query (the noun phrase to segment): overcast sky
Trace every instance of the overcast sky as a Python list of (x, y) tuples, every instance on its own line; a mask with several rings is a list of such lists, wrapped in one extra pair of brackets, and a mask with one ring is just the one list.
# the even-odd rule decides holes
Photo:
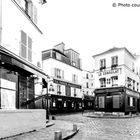
[[(50, 49), (55, 45), (61, 42), (65, 42), (65, 49), (71, 48), (75, 50), (80, 53), (80, 57), (82, 58), (82, 68), (86, 70), (93, 70), (93, 60), (92, 56), (113, 47), (127, 47), (130, 52), (140, 54), (140, 7), (132, 7), (131, 4), (140, 4), (140, 0), (113, 0), (115, 1), (109, 0), (47, 0), (47, 4), (43, 5), (41, 9), (43, 17), (41, 21), (41, 28), (44, 34), (44, 45), (41, 50)], [(118, 3), (126, 4), (124, 3), (130, 4), (130, 7), (118, 6)], [(115, 2), (117, 6), (113, 8), (112, 4)]]

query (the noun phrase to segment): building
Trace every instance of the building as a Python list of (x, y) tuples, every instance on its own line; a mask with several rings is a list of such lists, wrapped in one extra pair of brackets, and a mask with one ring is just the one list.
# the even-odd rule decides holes
[(94, 72), (90, 72), (90, 71), (83, 70), (82, 73), (82, 89), (84, 102), (84, 106), (86, 110), (91, 109), (93, 110), (94, 108), (94, 89), (95, 91), (94, 86)]
[(42, 89), (42, 85), (37, 80), (42, 78), (46, 79), (46, 76), (41, 67), (41, 50), (40, 52), (42, 32), (38, 25), (38, 19), (37, 15), (38, 13), (39, 1), (23, 0), (0, 0), (0, 98), (0, 109), (10, 109), (31, 108), (35, 108), (34, 101), (30, 104), (24, 104), (29, 100), (33, 99), (36, 94), (41, 94)]
[(121, 48), (117, 48), (115, 47), (102, 53), (93, 56), (95, 66), (95, 94), (96, 98), (95, 105), (97, 111), (114, 112), (122, 112), (126, 114), (130, 112), (138, 112), (139, 110), (139, 105), (140, 91), (139, 87), (140, 83), (139, 70), (139, 57), (136, 55), (129, 52), (125, 47)]
[(54, 113), (61, 112), (77, 111), (81, 109), (82, 109), (82, 102), (81, 85), (82, 87), (81, 80), (81, 71), (82, 73), (81, 66), (81, 61), (79, 57), (79, 53), (75, 51), (72, 49), (65, 50), (65, 44), (63, 43), (61, 43), (57, 45), (52, 49), (43, 51), (42, 53), (43, 69), (46, 74), (49, 75), (51, 79), (49, 83), (48, 81), (48, 85), (49, 101), (50, 112), (56, 112)]

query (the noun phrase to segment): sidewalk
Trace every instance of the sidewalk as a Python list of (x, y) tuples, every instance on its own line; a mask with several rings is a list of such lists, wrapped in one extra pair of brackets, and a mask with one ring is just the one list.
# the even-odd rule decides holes
[(57, 120), (50, 120), (47, 124), (46, 128), (45, 128), (35, 131), (27, 133), (26, 133), (19, 135), (3, 139), (6, 140), (54, 140), (54, 136), (55, 138), (54, 133), (57, 131), (61, 131), (62, 133), (62, 139), (65, 140), (71, 137), (77, 133), (79, 129), (77, 131), (73, 131), (73, 124), (69, 122)]
[(111, 119), (115, 118), (113, 119), (118, 119), (121, 118), (119, 119), (124, 118), (130, 118), (139, 117), (140, 115), (138, 114), (132, 114), (126, 115), (119, 113), (111, 113), (99, 112), (95, 112), (89, 111), (91, 112), (87, 112), (83, 114), (85, 117), (96, 118), (113, 118)]

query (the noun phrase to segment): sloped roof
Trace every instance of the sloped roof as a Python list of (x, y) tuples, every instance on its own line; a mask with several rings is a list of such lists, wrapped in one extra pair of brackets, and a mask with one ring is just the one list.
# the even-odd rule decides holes
[(135, 59), (137, 58), (131, 53), (130, 53), (126, 47), (118, 48), (119, 47), (114, 47), (110, 49), (99, 54), (93, 55), (92, 57), (94, 58), (98, 56), (103, 55), (109, 53), (116, 52), (114, 51), (124, 50), (128, 52), (131, 56), (132, 57)]

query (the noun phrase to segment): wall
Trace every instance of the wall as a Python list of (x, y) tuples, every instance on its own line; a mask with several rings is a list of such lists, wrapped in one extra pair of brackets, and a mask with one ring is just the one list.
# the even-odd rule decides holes
[(1, 45), (14, 53), (18, 55), (19, 55), (20, 49), (21, 31), (22, 30), (29, 36), (32, 38), (32, 48), (33, 54), (32, 63), (35, 65), (37, 65), (37, 61), (40, 61), (41, 63), (41, 52), (40, 48), (42, 45), (41, 37), (41, 33), (31, 24), (30, 20), (29, 20), (12, 0), (2, 0), (2, 41)]
[(52, 58), (48, 59), (44, 61), (43, 62), (43, 69), (45, 73), (46, 71), (46, 74), (53, 76), (54, 76), (54, 72), (53, 69), (56, 68), (61, 68), (59, 69), (64, 70), (64, 80), (71, 82), (72, 82), (72, 74), (76, 74), (78, 77), (78, 84), (82, 84), (82, 71), (72, 66), (66, 64), (62, 62), (58, 61), (54, 59), (50, 59)]
[[(61, 79), (67, 82), (71, 82), (72, 84), (72, 74), (76, 74), (78, 77), (78, 82), (77, 84), (81, 85), (82, 83), (82, 71), (72, 66), (66, 64), (57, 60), (50, 58), (43, 61), (43, 67), (44, 73), (45, 71), (47, 75), (48, 73), (48, 75), (53, 77), (54, 75), (54, 68), (58, 68), (62, 70), (64, 70), (64, 79)], [(77, 87), (76, 91), (77, 95), (76, 97), (82, 97), (81, 93), (81, 89), (78, 89)], [(66, 87), (62, 86), (62, 95), (65, 95), (65, 88)], [(73, 96), (73, 89), (72, 87), (71, 92), (72, 98)], [(56, 89), (57, 88), (55, 83), (53, 83), (53, 85), (55, 88)], [(57, 91), (55, 89), (54, 92), (56, 95)], [(53, 94), (53, 92), (50, 93)]]
[(27, 109), (29, 110), (0, 110), (0, 138), (8, 137), (9, 136), (16, 135), (22, 133), (31, 131), (43, 128), (47, 127), (46, 126), (45, 110), (37, 109), (31, 110)]
[[(94, 87), (94, 73), (93, 72), (89, 72), (84, 70), (82, 72), (82, 89), (84, 92), (84, 94), (87, 94), (88, 91), (88, 95), (93, 95)], [(87, 89), (87, 84), (86, 86), (87, 82), (89, 87)], [(87, 73), (88, 75), (88, 80), (87, 77)], [(92, 84), (93, 84), (93, 85), (92, 86)]]
[(119, 65), (123, 65), (124, 63), (124, 51), (118, 50), (120, 51), (117, 51), (109, 53), (95, 57), (95, 61), (94, 59), (95, 63), (94, 68), (95, 70), (99, 70), (100, 68), (100, 59), (106, 59), (106, 68), (111, 67), (111, 57), (116, 56), (118, 56), (119, 60), (118, 58), (118, 63)]

